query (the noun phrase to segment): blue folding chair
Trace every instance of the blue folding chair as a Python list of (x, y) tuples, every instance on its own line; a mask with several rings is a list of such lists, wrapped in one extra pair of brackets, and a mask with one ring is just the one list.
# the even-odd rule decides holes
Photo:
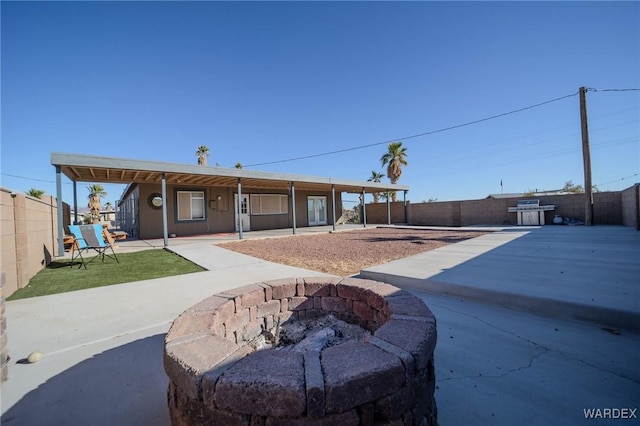
[[(81, 263), (79, 267), (83, 266), (86, 270), (86, 264), (91, 262), (99, 257), (104, 261), (105, 256), (113, 259), (118, 263), (120, 263), (111, 245), (105, 239), (103, 235), (103, 228), (101, 224), (95, 224), (93, 225), (69, 225), (69, 231), (75, 236), (75, 241), (72, 247), (72, 263), (79, 258)], [(87, 261), (86, 262), (82, 254), (83, 251), (89, 252), (91, 250), (95, 250), (98, 254)], [(108, 249), (112, 251), (112, 256), (107, 253)]]

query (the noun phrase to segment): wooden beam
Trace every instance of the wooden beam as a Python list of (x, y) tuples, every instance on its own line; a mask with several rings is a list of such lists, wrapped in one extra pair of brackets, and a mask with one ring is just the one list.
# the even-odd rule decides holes
[(73, 167), (69, 167), (69, 168), (75, 175), (75, 177), (76, 179), (80, 177), (80, 173)]

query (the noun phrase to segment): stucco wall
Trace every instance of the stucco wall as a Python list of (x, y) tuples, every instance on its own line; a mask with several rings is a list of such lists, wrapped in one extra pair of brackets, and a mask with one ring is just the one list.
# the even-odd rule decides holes
[[(55, 197), (44, 195), (40, 200), (19, 193), (15, 193), (2, 189), (0, 193), (0, 255), (2, 271), (5, 275), (5, 285), (2, 293), (7, 297), (21, 287), (26, 286), (31, 278), (52, 261), (53, 257), (58, 255), (57, 233), (57, 206)], [(64, 204), (64, 226), (68, 225), (69, 211), (69, 206)]]

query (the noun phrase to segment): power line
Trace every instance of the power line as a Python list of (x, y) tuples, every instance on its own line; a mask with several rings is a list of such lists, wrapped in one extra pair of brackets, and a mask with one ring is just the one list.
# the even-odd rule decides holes
[[(469, 149), (465, 149), (464, 154), (458, 153), (455, 160), (451, 160), (451, 153), (444, 153), (440, 155), (431, 155), (429, 160), (438, 160), (439, 163), (459, 162), (462, 156), (473, 157), (485, 155), (490, 155), (499, 151), (493, 150), (486, 150), (487, 147), (506, 144), (512, 144), (507, 148), (500, 148), (499, 152), (518, 149), (525, 147), (549, 142), (572, 137), (576, 135), (580, 135), (580, 133), (572, 133), (568, 135), (550, 138), (529, 143), (522, 145), (516, 145), (512, 142), (553, 131), (568, 127), (574, 127), (578, 123), (575, 121), (570, 123), (554, 127), (531, 133), (527, 133), (522, 135), (492, 142), (483, 142), (481, 146), (473, 147)], [(640, 106), (634, 107), (606, 114), (590, 117), (590, 122), (594, 122), (604, 117), (608, 117), (633, 110), (638, 110)], [(595, 132), (612, 127), (621, 126), (628, 124), (636, 123), (640, 120), (633, 120), (604, 127), (592, 128), (591, 131)], [(476, 148), (480, 148), (482, 152), (472, 152)]]
[(636, 91), (640, 91), (640, 88), (636, 88), (618, 89), (601, 89), (591, 88), (587, 88), (587, 91), (600, 92), (617, 92)]
[(635, 173), (635, 174), (628, 176), (615, 180), (609, 182), (593, 185), (596, 186), (603, 186), (618, 182), (640, 175), (640, 173)]
[(243, 166), (246, 167), (252, 167), (287, 162), (319, 157), (367, 148), (375, 146), (383, 145), (400, 140), (406, 140), (420, 137), (439, 133), (472, 125), (528, 110), (555, 102), (571, 97), (576, 96), (579, 92), (570, 94), (515, 110), (472, 121), (431, 131), (399, 138), (395, 138), (390, 140), (363, 145), (327, 152), (315, 154), (268, 162), (259, 163)]
[[(492, 168), (503, 166), (510, 166), (519, 163), (525, 163), (531, 161), (538, 161), (543, 159), (560, 157), (573, 154), (580, 151), (582, 147), (569, 147), (550, 151), (542, 152), (538, 152), (533, 155), (530, 155), (516, 158), (512, 158), (507, 161), (488, 164), (479, 164), (471, 166), (465, 165), (461, 165), (455, 168), (448, 166), (443, 166), (443, 164), (438, 165), (444, 168), (438, 169), (437, 167), (431, 168), (424, 174), (420, 174), (416, 176), (433, 176), (454, 175), (466, 172), (483, 169)], [(631, 143), (638, 143), (637, 137), (628, 137), (592, 144), (592, 147), (597, 148), (604, 146), (621, 145)]]
[[(40, 179), (15, 175), (4, 173), (0, 173), (0, 175), (16, 178), (34, 181), (49, 183), (56, 183), (55, 181)], [(71, 184), (71, 182), (61, 182), (64, 184)]]

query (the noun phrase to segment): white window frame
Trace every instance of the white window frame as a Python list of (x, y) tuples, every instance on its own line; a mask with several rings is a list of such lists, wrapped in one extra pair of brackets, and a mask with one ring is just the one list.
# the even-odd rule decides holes
[[(250, 194), (250, 199), (251, 215), (284, 215), (288, 214), (289, 210), (289, 206), (288, 197), (286, 194)], [(263, 206), (263, 199), (267, 198), (278, 198), (279, 203), (279, 207), (278, 211), (264, 211)]]
[[(176, 215), (177, 221), (181, 222), (190, 221), (199, 221), (206, 220), (206, 213), (205, 192), (196, 190), (177, 190), (176, 193)], [(189, 211), (189, 218), (181, 218), (180, 215), (181, 212), (180, 197), (181, 194), (189, 194), (189, 203), (188, 207)], [(194, 206), (194, 202), (199, 200), (201, 201), (202, 217), (194, 217), (193, 206)]]

